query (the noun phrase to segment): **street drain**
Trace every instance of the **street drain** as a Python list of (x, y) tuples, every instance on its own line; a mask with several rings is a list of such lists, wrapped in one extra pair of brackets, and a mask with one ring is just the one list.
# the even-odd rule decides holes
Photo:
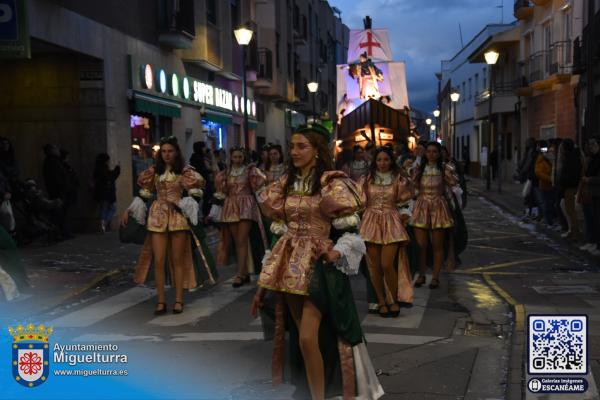
[(484, 325), (472, 323), (468, 322), (466, 325), (464, 333), (464, 336), (479, 337), (490, 337), (497, 336), (501, 334), (502, 330), (501, 326), (495, 325)]

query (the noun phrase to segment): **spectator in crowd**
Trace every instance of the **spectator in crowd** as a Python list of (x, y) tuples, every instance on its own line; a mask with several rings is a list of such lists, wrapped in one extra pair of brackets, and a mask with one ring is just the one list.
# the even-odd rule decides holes
[(47, 143), (44, 147), (45, 160), (43, 166), (43, 174), (47, 193), (51, 200), (61, 200), (61, 211), (54, 216), (55, 220), (53, 222), (60, 227), (63, 238), (69, 238), (73, 236), (68, 231), (67, 214), (69, 201), (68, 197), (70, 192), (69, 183), (70, 178), (60, 157), (60, 151), (57, 145)]
[(69, 162), (69, 152), (64, 149), (60, 149), (59, 152), (61, 161), (67, 176), (66, 189), (66, 197), (64, 205), (65, 219), (65, 223), (63, 235), (67, 238), (72, 237), (72, 223), (73, 219), (72, 215), (79, 198), (79, 187), (80, 185), (78, 176), (76, 172)]
[(228, 168), (227, 167), (227, 153), (224, 149), (214, 150), (214, 157), (217, 163), (219, 171), (223, 171)]
[(18, 170), (14, 153), (13, 147), (11, 143), (8, 139), (4, 137), (0, 137), (0, 171), (7, 180), (9, 185), (13, 185), (17, 182), (18, 176)]
[(535, 174), (535, 166), (537, 158), (539, 154), (537, 144), (535, 138), (529, 138), (526, 142), (525, 152), (518, 166), (518, 180), (523, 184), (528, 184), (529, 188), (524, 197), (525, 213), (524, 219), (527, 220), (530, 218), (536, 218), (541, 215), (540, 210), (540, 206), (536, 200), (537, 199), (536, 192), (539, 186), (537, 178)]
[(587, 160), (578, 195), (579, 201), (583, 206), (586, 224), (586, 244), (580, 248), (587, 251), (596, 256), (600, 256), (600, 220), (600, 138), (596, 137), (592, 137), (588, 142), (587, 150), (588, 154)]
[(495, 180), (497, 176), (498, 168), (498, 161), (499, 163), (498, 156), (498, 152), (496, 148), (494, 148), (490, 153), (489, 161), (491, 170), (491, 180)]
[(559, 147), (558, 157), (557, 180), (558, 195), (561, 200), (560, 205), (562, 211), (566, 217), (568, 229), (567, 232), (563, 233), (561, 237), (576, 240), (580, 240), (580, 233), (577, 215), (575, 208), (575, 198), (581, 175), (582, 166), (579, 152), (574, 143), (571, 139), (564, 139)]
[(116, 211), (115, 205), (116, 201), (116, 181), (120, 174), (120, 166), (118, 165), (111, 170), (109, 166), (110, 156), (105, 153), (101, 153), (96, 156), (95, 166), (93, 174), (94, 186), (94, 199), (99, 203), (100, 209), (100, 228), (103, 233), (111, 230), (111, 222), (115, 215)]
[(470, 154), (469, 147), (467, 146), (463, 146), (462, 153), (464, 166), (463, 171), (464, 171), (464, 175), (469, 175), (470, 163)]
[(419, 141), (414, 151), (414, 155), (413, 168), (418, 168), (424, 160), (426, 147), (427, 147), (427, 142), (425, 141)]
[(535, 174), (539, 182), (539, 189), (545, 222), (550, 228), (554, 224), (555, 212), (555, 192), (552, 183), (552, 161), (554, 148), (547, 147), (542, 145), (541, 150), (536, 160), (535, 169)]
[(406, 140), (402, 139), (397, 142), (397, 143), (394, 149), (395, 162), (399, 168), (402, 167), (403, 164), (406, 158), (411, 155), (411, 154), (408, 148), (408, 144)]
[(16, 228), (15, 224), (15, 220), (12, 208), (11, 202), (12, 194), (12, 190), (9, 182), (0, 169), (0, 226), (4, 228), (7, 233), (14, 237)]
[(215, 175), (215, 171), (213, 171), (213, 166), (210, 149), (206, 145), (205, 141), (199, 141), (194, 143), (193, 147), (194, 151), (189, 161), (190, 165), (205, 179), (206, 184), (202, 201), (202, 214), (205, 219), (210, 211), (211, 204), (210, 200), (215, 191), (214, 181)]
[(26, 223), (23, 229), (25, 230), (24, 235), (31, 240), (41, 236), (46, 236), (46, 241), (50, 242), (61, 239), (61, 233), (59, 227), (55, 222), (61, 220), (63, 204), (61, 198), (49, 199), (38, 186), (34, 179), (28, 178), (24, 183), (24, 204), (26, 219)]
[(566, 215), (564, 213), (561, 207), (561, 200), (559, 188), (559, 172), (561, 168), (561, 161), (559, 158), (559, 149), (563, 139), (557, 138), (549, 139), (549, 148), (550, 160), (552, 163), (552, 185), (554, 190), (555, 196), (554, 211), (560, 225), (556, 227), (557, 230), (561, 230), (565, 234), (569, 228)]

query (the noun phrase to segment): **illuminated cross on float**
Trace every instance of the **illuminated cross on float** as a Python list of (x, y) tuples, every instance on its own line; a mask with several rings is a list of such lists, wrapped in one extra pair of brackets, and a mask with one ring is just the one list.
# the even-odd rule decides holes
[(373, 35), (371, 30), (367, 30), (367, 42), (365, 42), (359, 43), (360, 48), (367, 48), (367, 52), (368, 56), (372, 56), (372, 49), (373, 47), (377, 47), (381, 48), (381, 43), (374, 41), (373, 40)]

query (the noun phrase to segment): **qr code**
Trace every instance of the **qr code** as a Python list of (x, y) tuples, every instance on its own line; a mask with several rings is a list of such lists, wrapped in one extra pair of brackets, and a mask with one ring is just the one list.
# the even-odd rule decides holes
[(528, 349), (529, 369), (529, 374), (587, 374), (587, 315), (570, 315), (566, 316), (554, 315), (530, 315), (528, 319), (529, 333)]

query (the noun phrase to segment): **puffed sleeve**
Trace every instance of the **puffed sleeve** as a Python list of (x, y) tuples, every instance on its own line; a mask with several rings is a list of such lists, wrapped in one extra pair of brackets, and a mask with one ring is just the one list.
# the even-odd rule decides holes
[(203, 193), (202, 189), (205, 187), (206, 183), (205, 179), (197, 172), (191, 167), (186, 167), (182, 174), (182, 178), (181, 182), (182, 186), (191, 196), (198, 197), (202, 197)]
[(333, 219), (332, 224), (336, 229), (341, 230), (351, 229), (357, 227), (361, 221), (358, 215), (366, 202), (364, 191), (359, 190), (356, 183), (349, 178), (346, 174), (340, 171), (327, 171), (321, 178), (321, 199), (320, 208), (323, 214)]
[(403, 176), (399, 174), (396, 178), (395, 184), (396, 188), (396, 202), (398, 206), (402, 206), (408, 203), (414, 196), (415, 190), (413, 182), (410, 178)]
[(284, 208), (285, 204), (285, 192), (284, 194), (285, 183), (288, 175), (284, 174), (279, 179), (260, 189), (257, 193), (257, 197), (260, 208), (265, 217), (276, 222), (280, 222), (285, 220), (285, 212)]
[(152, 194), (155, 190), (155, 167), (150, 167), (139, 174), (138, 178), (137, 183), (140, 188), (139, 194), (141, 198), (147, 199), (151, 198)]
[(215, 185), (216, 191), (214, 195), (215, 199), (220, 200), (220, 201), (224, 200), (227, 192), (227, 174), (228, 174), (227, 170), (223, 170), (218, 173), (215, 177)]
[(444, 172), (444, 178), (448, 186), (453, 186), (457, 185), (459, 180), (454, 166), (450, 163), (446, 163), (445, 165)]
[(248, 173), (248, 177), (251, 187), (253, 191), (257, 191), (264, 187), (267, 182), (267, 178), (263, 171), (255, 166), (250, 166)]

